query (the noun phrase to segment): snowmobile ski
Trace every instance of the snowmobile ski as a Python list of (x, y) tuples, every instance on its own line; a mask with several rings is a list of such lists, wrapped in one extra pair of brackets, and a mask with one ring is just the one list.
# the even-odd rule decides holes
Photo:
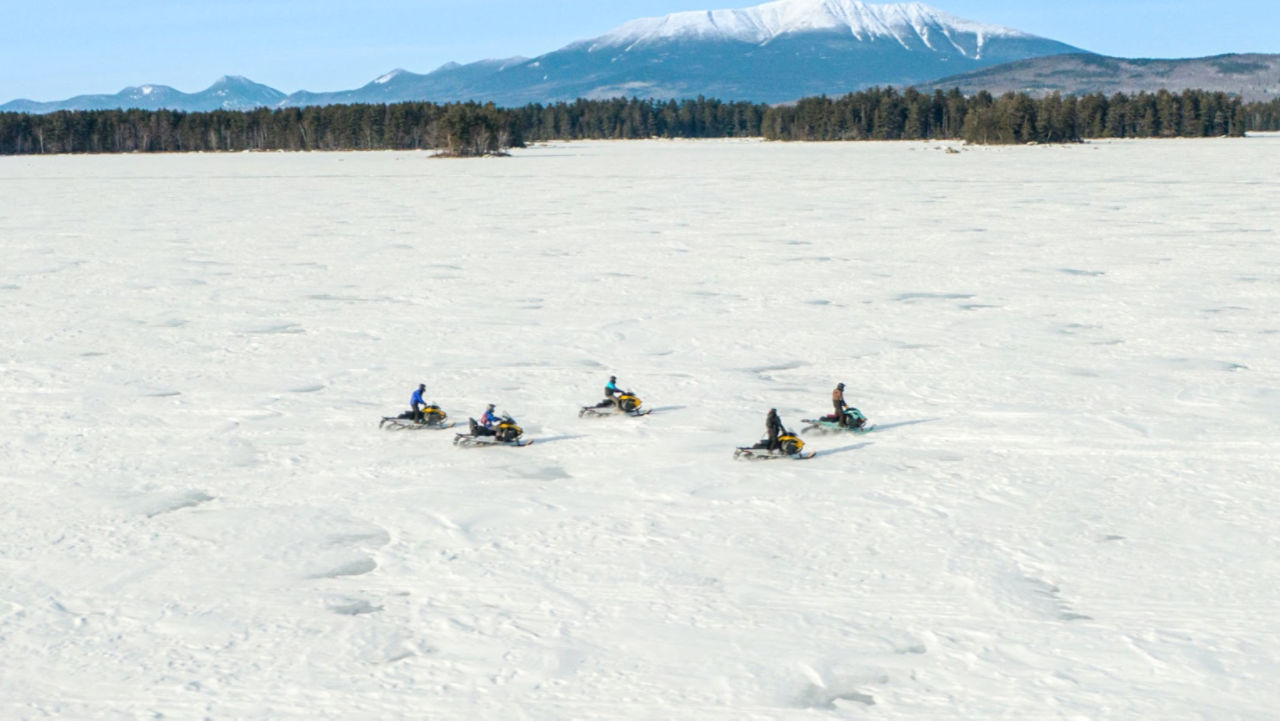
[(524, 447), (532, 444), (534, 440), (523, 440), (505, 441), (499, 440), (493, 437), (481, 436), (474, 436), (467, 434), (456, 434), (455, 438), (453, 442), (455, 446), (462, 447), (480, 447), (495, 446)]
[(378, 421), (378, 428), (390, 430), (447, 430), (458, 424), (454, 421), (444, 421), (444, 423), (424, 423), (424, 421), (405, 419), (398, 417), (387, 416), (382, 420)]
[(810, 459), (816, 456), (816, 452), (812, 451), (808, 452), (801, 452), (790, 454), (746, 447), (740, 447), (734, 451), (734, 458), (741, 460), (775, 460), (780, 459), (803, 460)]
[(642, 417), (651, 413), (653, 409), (648, 409), (632, 411), (622, 411), (612, 407), (601, 408), (589, 406), (581, 408), (578, 415), (583, 418), (599, 418), (617, 416)]

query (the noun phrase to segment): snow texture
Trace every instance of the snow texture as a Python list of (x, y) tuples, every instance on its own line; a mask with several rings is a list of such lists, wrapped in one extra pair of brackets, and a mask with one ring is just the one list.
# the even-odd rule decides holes
[[(970, 149), (933, 143), (594, 142), (537, 146), (504, 160), (442, 161), (420, 153), (0, 157), (0, 303), (0, 718), (449, 719), (1273, 719), (1280, 704), (1280, 444), (1280, 264), (1274, 184), (1280, 137)], [(493, 403), (513, 413), (536, 443), (526, 448), (454, 449), (448, 432), (379, 432), (378, 417), (401, 411), (417, 383), (459, 421)], [(734, 463), (732, 448), (758, 440), (770, 406), (792, 427), (828, 406), (836, 381), (879, 428), (865, 437), (813, 436), (809, 462)], [(613, 373), (656, 411), (646, 418), (578, 419)]]
[(948, 32), (978, 35), (980, 47), (987, 37), (1033, 37), (1028, 34), (1014, 29), (962, 19), (920, 3), (886, 4), (871, 4), (853, 0), (779, 0), (742, 9), (681, 12), (657, 18), (646, 18), (629, 21), (591, 42), (593, 49), (632, 46), (675, 39), (715, 39), (764, 44), (784, 34), (835, 30), (846, 32), (863, 41), (876, 38), (892, 39), (907, 47), (906, 36), (917, 37), (929, 48), (939, 39), (931, 37), (931, 28), (943, 28), (944, 40), (949, 38)]

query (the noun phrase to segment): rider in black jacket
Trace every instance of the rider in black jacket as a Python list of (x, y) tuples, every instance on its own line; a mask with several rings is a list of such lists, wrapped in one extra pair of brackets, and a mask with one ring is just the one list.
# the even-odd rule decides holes
[(768, 433), (768, 450), (776, 450), (782, 447), (778, 439), (780, 434), (785, 432), (784, 428), (775, 408), (771, 408), (766, 418), (766, 429)]

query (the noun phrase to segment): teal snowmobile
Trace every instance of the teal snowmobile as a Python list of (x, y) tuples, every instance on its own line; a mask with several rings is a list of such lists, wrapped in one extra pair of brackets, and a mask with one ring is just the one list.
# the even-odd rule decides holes
[(864, 433), (872, 431), (876, 426), (867, 424), (867, 417), (857, 408), (849, 407), (844, 410), (845, 424), (841, 424), (838, 416), (830, 414), (814, 419), (802, 419), (803, 423), (810, 424), (801, 429), (802, 434), (815, 430), (825, 433), (839, 433), (843, 432)]

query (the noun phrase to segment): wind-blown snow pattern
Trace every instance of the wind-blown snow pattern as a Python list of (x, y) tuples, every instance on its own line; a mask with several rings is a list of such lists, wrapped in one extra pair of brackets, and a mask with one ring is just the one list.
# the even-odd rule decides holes
[[(962, 19), (920, 3), (892, 4), (870, 4), (852, 0), (780, 0), (749, 8), (676, 13), (662, 17), (639, 19), (626, 23), (590, 43), (593, 50), (623, 46), (628, 47), (680, 39), (713, 39), (765, 44), (783, 35), (808, 32), (839, 30), (863, 41), (878, 38), (891, 38), (907, 47), (906, 36), (918, 38), (928, 47), (948, 38), (950, 31), (970, 33), (980, 38), (979, 46), (989, 37), (1030, 38), (1034, 36), (1018, 30)], [(932, 36), (935, 29), (943, 38)]]
[[(539, 144), (501, 160), (451, 161), (411, 152), (0, 157), (0, 339), (0, 719), (342, 719), (700, 721), (1273, 720), (1280, 705), (1280, 443), (1280, 207), (1274, 193), (1280, 137), (981, 148), (935, 143), (600, 142)], [(494, 404), (514, 414), (535, 442), (526, 448), (455, 449), (448, 431), (379, 431), (378, 418), (402, 411), (418, 384), (457, 421)], [(735, 462), (733, 448), (760, 439), (769, 407), (789, 426), (826, 411), (838, 382), (878, 428), (866, 436), (806, 436), (814, 459)], [(612, 373), (655, 411), (645, 418), (579, 419)]]

